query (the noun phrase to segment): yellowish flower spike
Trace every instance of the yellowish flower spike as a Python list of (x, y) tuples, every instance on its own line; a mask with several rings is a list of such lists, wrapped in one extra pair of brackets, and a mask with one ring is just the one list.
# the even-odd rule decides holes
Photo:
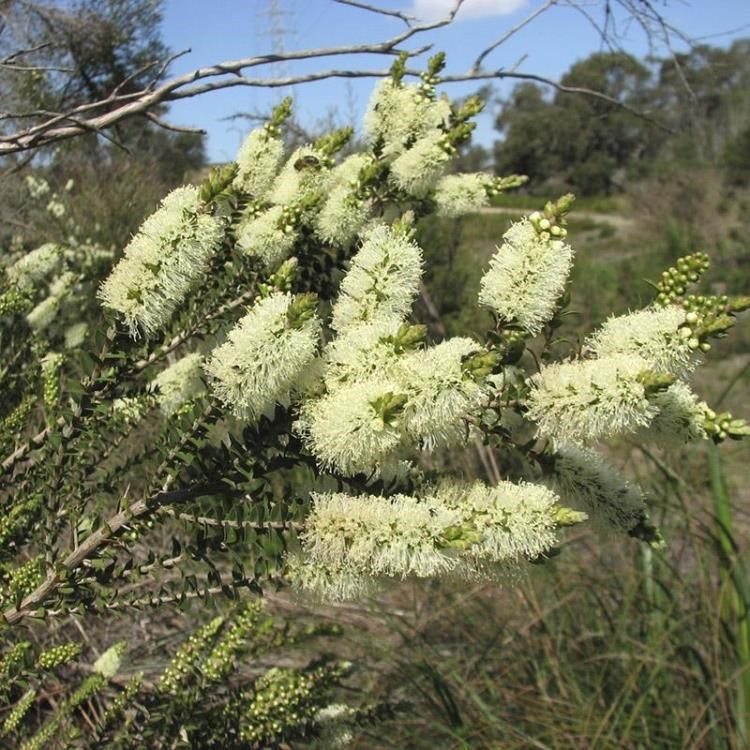
[(310, 295), (301, 295), (295, 298), (291, 294), (275, 293), (257, 302), (229, 333), (228, 340), (213, 351), (205, 367), (211, 379), (211, 388), (221, 401), (229, 407), (235, 415), (243, 419), (256, 420), (280, 400), (287, 397), (305, 368), (314, 360), (319, 343), (321, 323), (315, 312), (315, 299)]
[(628, 314), (609, 318), (585, 343), (599, 357), (614, 355), (634, 355), (644, 360), (652, 371), (682, 376), (695, 365), (693, 353), (687, 343), (693, 334), (686, 322), (686, 313), (682, 308), (672, 305), (647, 309)]
[(648, 371), (648, 364), (637, 356), (617, 355), (600, 359), (548, 365), (530, 379), (531, 389), (527, 402), (529, 419), (537, 423), (539, 436), (553, 439), (558, 446), (585, 443), (633, 431), (650, 423), (657, 411), (648, 398), (642, 375)]
[[(564, 290), (573, 261), (573, 250), (561, 237), (554, 236), (547, 231), (539, 231), (539, 227), (527, 218), (512, 225), (503, 237), (503, 242), (491, 260), (489, 269), (481, 281), (479, 300), (480, 304), (490, 307), (503, 321), (517, 324), (530, 334), (536, 335), (553, 315), (556, 305)], [(565, 230), (555, 226), (561, 233)]]
[(384, 225), (376, 225), (366, 234), (362, 246), (353, 258), (351, 268), (342, 282), (339, 295), (333, 309), (332, 327), (340, 333), (353, 326), (365, 322), (374, 322), (396, 318), (404, 319), (409, 312), (418, 292), (422, 271), (422, 253), (420, 248), (404, 234)]
[(164, 198), (158, 210), (148, 218), (125, 249), (124, 256), (101, 285), (98, 295), (103, 305), (121, 313), (134, 336), (140, 331), (150, 335), (162, 330), (190, 291), (207, 270), (210, 259), (218, 249), (224, 236), (223, 221), (201, 210), (198, 188), (190, 186), (176, 189)]

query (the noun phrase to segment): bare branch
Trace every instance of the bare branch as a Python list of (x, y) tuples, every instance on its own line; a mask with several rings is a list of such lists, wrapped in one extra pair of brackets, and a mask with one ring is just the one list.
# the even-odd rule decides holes
[[(552, 87), (556, 90), (565, 93), (582, 95), (602, 100), (656, 126), (668, 133), (674, 133), (672, 129), (646, 112), (636, 109), (625, 103), (600, 91), (583, 87), (563, 85), (553, 80), (534, 74), (500, 70), (487, 73), (482, 72), (454, 75), (441, 78), (441, 83), (452, 83), (476, 80), (511, 79), (534, 81)], [(409, 75), (416, 75), (417, 71), (410, 71)]]
[(14, 624), (40, 607), (62, 582), (64, 574), (74, 571), (83, 565), (84, 561), (90, 559), (100, 547), (129, 527), (132, 522), (141, 517), (150, 514), (163, 505), (186, 501), (207, 495), (215, 494), (225, 488), (222, 484), (202, 485), (172, 491), (163, 491), (133, 503), (127, 507), (120, 510), (112, 516), (63, 559), (57, 569), (49, 571), (43, 581), (15, 607), (8, 608), (2, 615), (6, 623)]
[[(165, 61), (155, 79), (146, 88), (126, 94), (121, 93), (124, 81), (106, 98), (81, 105), (65, 113), (38, 112), (25, 114), (3, 113), (0, 119), (10, 120), (34, 117), (46, 118), (41, 122), (25, 129), (0, 136), (0, 156), (27, 151), (90, 132), (102, 135), (119, 122), (135, 116), (146, 116), (161, 126), (182, 132), (199, 132), (162, 122), (152, 111), (163, 104), (237, 86), (275, 88), (335, 78), (347, 79), (385, 77), (389, 70), (333, 69), (278, 78), (270, 77), (247, 77), (246, 71), (275, 63), (367, 54), (392, 56), (404, 53), (410, 57), (422, 54), (430, 45), (414, 50), (403, 50), (401, 45), (417, 36), (451, 24), (464, 1), (457, 0), (452, 11), (437, 21), (413, 25), (383, 42), (283, 52), (244, 58), (202, 68), (174, 77), (159, 85), (155, 83), (171, 61), (185, 53), (181, 52)], [(639, 111), (601, 92), (585, 88), (565, 86), (542, 76), (517, 72), (515, 68), (484, 71), (480, 67), (488, 55), (545, 11), (563, 0), (546, 0), (543, 4), (522, 21), (509, 29), (497, 40), (481, 53), (470, 70), (463, 74), (445, 75), (441, 81), (445, 83), (510, 79), (536, 81), (562, 92), (584, 95), (603, 100), (671, 132), (647, 113)], [(673, 30), (647, 0), (643, 0), (638, 21), (644, 24), (655, 24), (667, 35)], [(342, 4), (405, 20), (401, 12), (384, 10), (356, 0), (337, 0)], [(408, 75), (417, 76), (419, 71), (409, 70)], [(631, 0), (619, 0), (624, 6)], [(151, 63), (143, 69), (154, 67)]]
[(361, 9), (377, 13), (383, 15), (397, 18), (404, 22), (409, 27), (411, 27), (413, 21), (418, 20), (414, 17), (401, 12), (377, 7), (357, 0), (334, 0), (336, 3)]
[[(451, 24), (464, 0), (456, 0), (455, 8), (442, 19), (409, 27), (400, 33), (382, 42), (275, 53), (229, 61), (198, 69), (173, 78), (158, 86), (152, 85), (133, 94), (120, 94), (121, 85), (106, 98), (79, 106), (69, 112), (56, 115), (41, 123), (21, 131), (0, 136), (0, 156), (40, 147), (92, 131), (100, 133), (125, 119), (150, 111), (160, 104), (238, 85), (265, 87), (276, 87), (337, 77), (382, 77), (387, 71), (330, 71), (281, 79), (263, 78), (251, 79), (244, 76), (244, 70), (285, 61), (295, 61), (351, 55), (373, 54), (395, 56), (405, 52), (409, 57), (421, 54), (427, 47), (416, 50), (403, 50), (400, 45), (418, 35)], [(105, 113), (81, 119), (80, 115), (99, 109), (108, 109)]]
[(199, 134), (201, 135), (206, 134), (206, 131), (200, 128), (185, 126), (180, 126), (167, 122), (149, 110), (144, 113), (145, 117), (163, 129), (178, 133)]
[(548, 0), (524, 19), (509, 29), (488, 47), (481, 52), (475, 61), (470, 72), (476, 72), (480, 71), (482, 64), (486, 57), (503, 44), (511, 37), (526, 26), (551, 7), (557, 4), (560, 0)]

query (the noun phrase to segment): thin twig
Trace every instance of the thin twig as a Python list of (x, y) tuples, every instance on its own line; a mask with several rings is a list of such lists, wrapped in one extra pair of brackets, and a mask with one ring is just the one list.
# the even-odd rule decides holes
[(554, 5), (560, 0), (547, 0), (544, 4), (539, 7), (524, 19), (509, 29), (488, 47), (481, 52), (475, 61), (470, 72), (479, 72), (486, 57), (503, 44), (515, 34), (529, 24), (544, 12)]
[(410, 28), (413, 21), (417, 20), (415, 16), (408, 15), (400, 11), (381, 8), (356, 0), (334, 0), (334, 2), (343, 5), (349, 6), (383, 15), (397, 18), (404, 22)]

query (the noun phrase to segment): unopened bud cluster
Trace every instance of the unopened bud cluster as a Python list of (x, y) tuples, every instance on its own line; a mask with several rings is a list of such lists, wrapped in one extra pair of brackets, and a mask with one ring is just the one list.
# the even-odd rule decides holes
[(672, 304), (680, 300), (685, 294), (688, 286), (697, 282), (709, 266), (709, 259), (706, 253), (698, 252), (679, 258), (675, 265), (664, 271), (657, 285), (658, 295), (655, 302), (660, 305)]
[(709, 437), (716, 443), (720, 443), (728, 438), (737, 440), (750, 436), (750, 426), (745, 420), (734, 418), (732, 414), (727, 411), (718, 413), (706, 406), (704, 412), (705, 419), (704, 428)]
[(197, 631), (180, 647), (159, 679), (158, 686), (162, 692), (174, 694), (188, 677), (194, 673), (198, 661), (201, 655), (213, 641), (217, 633), (224, 623), (224, 617), (216, 617)]
[(37, 664), (41, 669), (50, 670), (67, 663), (71, 661), (81, 653), (81, 648), (80, 644), (74, 643), (68, 643), (55, 646), (44, 651), (37, 657)]
[(543, 212), (535, 211), (529, 216), (529, 220), (541, 239), (545, 241), (554, 240), (561, 240), (567, 237), (567, 230), (565, 227), (566, 222), (564, 217), (570, 209), (575, 196), (571, 194), (567, 194), (554, 202), (548, 202), (545, 206)]
[(277, 743), (284, 738), (284, 733), (310, 721), (316, 712), (319, 703), (327, 688), (343, 674), (345, 668), (341, 666), (318, 667), (308, 672), (302, 672), (290, 669), (274, 668), (258, 679), (250, 696), (249, 704), (243, 713), (246, 721), (241, 730), (241, 737), (244, 741), (261, 744), (265, 746)]
[(19, 567), (5, 575), (5, 591), (0, 591), (0, 600), (7, 602), (14, 602), (19, 600), (33, 591), (41, 582), (43, 578), (43, 574), (39, 559), (35, 558), (28, 561)]

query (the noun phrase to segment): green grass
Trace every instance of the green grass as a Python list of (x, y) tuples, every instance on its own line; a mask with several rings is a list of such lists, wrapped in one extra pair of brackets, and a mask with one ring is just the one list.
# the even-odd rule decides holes
[[(517, 193), (511, 192), (494, 196), (491, 200), (491, 206), (529, 210), (541, 209), (547, 201), (557, 199), (560, 195), (540, 196), (531, 195), (524, 193)], [(608, 213), (618, 213), (624, 211), (628, 201), (622, 196), (585, 196), (577, 198), (574, 205), (576, 210), (591, 212)]]
[[(631, 540), (595, 538), (589, 531), (567, 544), (562, 555), (529, 578), (506, 586), (453, 586), (435, 583), (405, 588), (377, 612), (390, 636), (368, 639), (365, 649), (380, 666), (381, 676), (373, 688), (413, 702), (412, 713), (380, 729), (359, 747), (459, 750), (546, 748), (550, 750), (739, 750), (746, 747), (747, 652), (746, 599), (738, 595), (738, 551), (724, 545), (716, 528), (732, 527), (731, 491), (717, 488), (717, 467), (709, 468), (705, 451), (699, 447), (670, 458), (633, 449), (624, 456), (648, 490), (671, 545), (664, 551), (654, 551)], [(747, 544), (738, 533), (731, 544)]]

